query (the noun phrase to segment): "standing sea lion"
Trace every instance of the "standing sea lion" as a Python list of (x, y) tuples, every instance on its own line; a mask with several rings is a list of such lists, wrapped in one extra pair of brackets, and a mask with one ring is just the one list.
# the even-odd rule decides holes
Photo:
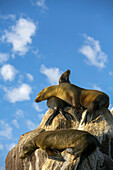
[[(64, 108), (70, 106), (72, 105), (70, 105), (66, 102), (62, 100), (61, 99), (54, 96), (52, 98), (51, 96), (48, 100), (47, 98), (47, 106), (53, 110), (53, 113), (52, 114), (48, 119), (45, 124), (47, 127), (47, 125), (51, 125), (52, 122), (55, 117), (60, 113), (65, 117), (68, 121), (72, 119), (73, 121), (73, 116), (70, 114), (64, 111)], [(66, 82), (64, 83), (70, 83), (69, 78), (70, 74), (70, 70), (68, 70), (62, 74), (59, 79), (59, 84)], [(77, 118), (79, 122), (81, 118), (78, 114), (77, 114), (76, 113), (76, 118)]]
[(63, 100), (69, 104), (73, 107), (79, 110), (81, 110), (81, 107), (84, 107), (82, 108), (87, 109), (87, 115), (86, 113), (85, 123), (91, 121), (92, 114), (98, 109), (102, 107), (104, 107), (108, 108), (109, 104), (109, 96), (106, 94), (100, 91), (96, 90), (88, 90), (69, 83), (62, 83), (58, 85), (55, 85), (47, 87), (38, 93), (38, 95), (35, 100), (35, 102), (41, 102), (41, 101), (49, 99), (51, 97), (55, 96)]
[(61, 161), (64, 161), (63, 156), (62, 158), (61, 152), (65, 150), (66, 149), (69, 153), (74, 155), (76, 157), (74, 158), (75, 160), (78, 156), (79, 158), (79, 163), (77, 167), (78, 170), (79, 168), (79, 167), (83, 160), (96, 150), (97, 146), (100, 147), (100, 144), (96, 137), (85, 131), (76, 130), (72, 129), (58, 129), (60, 130), (48, 131), (44, 131), (42, 132), (30, 142), (26, 143), (23, 148), (23, 150), (19, 156), (22, 159), (29, 156), (32, 152), (39, 148), (45, 150), (49, 158), (54, 159)]

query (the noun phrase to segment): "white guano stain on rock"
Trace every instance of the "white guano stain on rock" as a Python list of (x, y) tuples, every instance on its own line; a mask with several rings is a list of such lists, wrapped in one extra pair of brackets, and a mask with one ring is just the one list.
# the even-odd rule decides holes
[(29, 170), (32, 170), (32, 165), (30, 161), (29, 166)]

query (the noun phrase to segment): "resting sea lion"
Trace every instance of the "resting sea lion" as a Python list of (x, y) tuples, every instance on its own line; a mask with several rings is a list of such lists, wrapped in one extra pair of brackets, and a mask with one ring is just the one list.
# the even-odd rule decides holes
[(49, 99), (51, 97), (55, 96), (63, 100), (78, 110), (81, 110), (81, 107), (85, 109), (87, 109), (87, 115), (86, 113), (85, 123), (91, 121), (91, 117), (94, 112), (98, 109), (102, 107), (104, 107), (108, 108), (109, 104), (109, 96), (106, 94), (100, 91), (96, 90), (90, 90), (78, 87), (78, 86), (68, 83), (60, 83), (62, 84), (50, 86), (45, 88), (41, 91), (39, 92), (37, 98), (36, 96), (35, 102), (41, 102), (41, 101)]
[(64, 161), (63, 156), (62, 158), (61, 152), (65, 150), (66, 149), (69, 153), (74, 155), (75, 156), (74, 160), (75, 159), (78, 157), (80, 158), (79, 161), (77, 168), (78, 169), (83, 160), (96, 150), (97, 146), (100, 147), (100, 144), (96, 137), (92, 135), (86, 131), (83, 131), (71, 129), (58, 129), (60, 130), (48, 131), (44, 131), (42, 132), (36, 137), (30, 142), (32, 143), (26, 143), (23, 148), (23, 152), (20, 154), (20, 158), (23, 159), (31, 154), (35, 149), (40, 148), (46, 151), (49, 158), (54, 159), (61, 161)]
[[(62, 100), (61, 99), (54, 96), (55, 97), (49, 97), (51, 98), (47, 99), (47, 106), (53, 110), (53, 113), (52, 114), (48, 119), (45, 124), (47, 127), (47, 125), (51, 125), (52, 122), (55, 117), (60, 113), (69, 121), (72, 119), (73, 121), (73, 119), (72, 115), (64, 111), (64, 108), (70, 106), (72, 105), (70, 105), (66, 102)], [(62, 82), (69, 83), (70, 83), (69, 78), (70, 74), (70, 70), (68, 70), (62, 74), (59, 79), (59, 84), (64, 83)], [(80, 118), (78, 114), (75, 115), (78, 115), (75, 117), (79, 120), (77, 121), (80, 121)]]

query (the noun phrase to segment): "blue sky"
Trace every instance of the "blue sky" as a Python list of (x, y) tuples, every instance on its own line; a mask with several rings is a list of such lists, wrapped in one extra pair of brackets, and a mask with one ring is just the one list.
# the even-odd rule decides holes
[(1, 0), (0, 3), (0, 99), (0, 109), (1, 107), (0, 116), (0, 170), (4, 170), (5, 158), (9, 150), (17, 144), (20, 136), (25, 133), (33, 129), (37, 128), (40, 123), (43, 116), (47, 109), (46, 102), (42, 102), (37, 105), (34, 100), (38, 92), (45, 87), (53, 84), (57, 84), (60, 74), (70, 68), (71, 72), (70, 79), (72, 83), (85, 88), (102, 90), (110, 96), (110, 110), (113, 105), (113, 48), (113, 1), (111, 0), (42, 0)]

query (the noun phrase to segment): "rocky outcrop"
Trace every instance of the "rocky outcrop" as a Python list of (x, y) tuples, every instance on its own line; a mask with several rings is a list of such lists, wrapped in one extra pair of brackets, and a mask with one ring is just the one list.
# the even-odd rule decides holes
[[(83, 130), (90, 132), (92, 134), (97, 137), (101, 144), (101, 147), (97, 149), (94, 153), (84, 160), (80, 168), (82, 170), (112, 170), (113, 168), (113, 118), (109, 110), (104, 108), (100, 110), (99, 110), (95, 113), (96, 117), (94, 115), (93, 120), (93, 121), (88, 124), (82, 124), (86, 111), (84, 111), (81, 122), (79, 123), (76, 119), (75, 117), (75, 120), (68, 121), (60, 114), (54, 118), (51, 126), (45, 126), (45, 123), (49, 117), (52, 113), (52, 110), (50, 109), (46, 112), (41, 122), (40, 126), (36, 129), (25, 134), (21, 136), (18, 143), (8, 154), (6, 158), (6, 170), (47, 170), (47, 169), (51, 170), (55, 169), (56, 170), (66, 170), (77, 169), (75, 168), (78, 162), (79, 158), (73, 161), (74, 156), (68, 153), (66, 150), (62, 152), (62, 156), (67, 161), (63, 162), (61, 162), (54, 160), (50, 159), (49, 160), (45, 151), (41, 149), (38, 149), (29, 156), (29, 157), (22, 160), (18, 157), (21, 152), (25, 143), (31, 140), (40, 133), (43, 129), (48, 130), (63, 129), (70, 129), (68, 128)], [(69, 108), (65, 108), (65, 111), (68, 111), (71, 115), (75, 114), (73, 109), (68, 107)]]

